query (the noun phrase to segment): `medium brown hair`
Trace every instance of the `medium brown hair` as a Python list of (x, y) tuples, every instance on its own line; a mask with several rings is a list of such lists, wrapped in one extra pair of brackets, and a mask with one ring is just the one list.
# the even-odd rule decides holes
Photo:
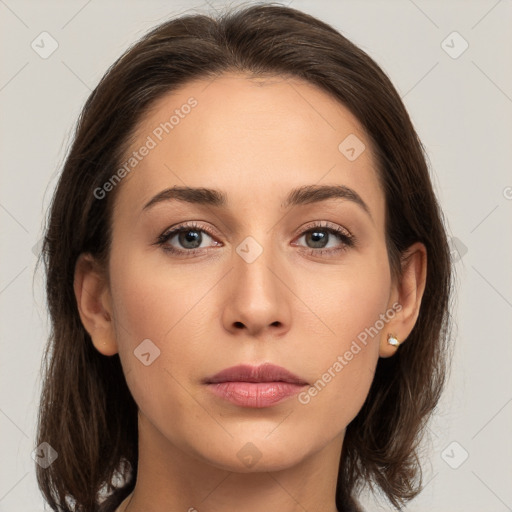
[(419, 444), (427, 422), (440, 398), (447, 371), (452, 266), (442, 215), (432, 187), (424, 149), (401, 100), (388, 77), (370, 57), (331, 26), (301, 11), (280, 5), (254, 4), (231, 9), (216, 17), (192, 13), (160, 24), (130, 48), (111, 66), (85, 103), (51, 204), (42, 251), (47, 279), (46, 288), (52, 327), (43, 365), (44, 377), (38, 421), (38, 443), (47, 442), (58, 452), (58, 458), (46, 469), (36, 465), (38, 484), (53, 511), (112, 511), (135, 487), (138, 458), (137, 407), (127, 386), (118, 355), (107, 357), (97, 351), (81, 322), (73, 289), (75, 264), (80, 253), (91, 253), (104, 263), (108, 261), (113, 206), (117, 189), (99, 201), (93, 191), (104, 184), (118, 168), (140, 122), (156, 100), (196, 79), (213, 78), (231, 70), (254, 76), (291, 76), (309, 82), (335, 98), (353, 113), (364, 129), (376, 157), (378, 177), (385, 193), (385, 230), (390, 267), (394, 277), (399, 278), (403, 253), (413, 242), (421, 241), (427, 248), (427, 277), (418, 319), (406, 342), (393, 357), (379, 359), (371, 388), (362, 409), (347, 428), (339, 467), (336, 503), (339, 510), (355, 510), (353, 498), (365, 483), (380, 489), (397, 509), (421, 490)]

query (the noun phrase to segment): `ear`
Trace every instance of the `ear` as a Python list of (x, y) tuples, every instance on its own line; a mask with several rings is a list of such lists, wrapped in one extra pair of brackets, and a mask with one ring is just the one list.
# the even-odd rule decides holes
[(112, 302), (107, 278), (104, 271), (93, 257), (89, 254), (83, 253), (79, 257), (75, 266), (74, 283), (74, 291), (81, 320), (84, 327), (89, 334), (96, 349), (104, 355), (111, 356), (118, 352), (114, 328), (112, 320)]
[(407, 249), (401, 257), (402, 275), (398, 282), (393, 285), (389, 307), (393, 304), (398, 303), (400, 308), (396, 307), (397, 312), (394, 318), (388, 322), (380, 342), (380, 346), (379, 355), (384, 358), (392, 356), (397, 350), (397, 348), (388, 344), (387, 339), (387, 334), (390, 333), (396, 336), (401, 344), (405, 342), (415, 324), (419, 314), (421, 302), (425, 288), (427, 269), (427, 252), (424, 244), (420, 242), (416, 242)]

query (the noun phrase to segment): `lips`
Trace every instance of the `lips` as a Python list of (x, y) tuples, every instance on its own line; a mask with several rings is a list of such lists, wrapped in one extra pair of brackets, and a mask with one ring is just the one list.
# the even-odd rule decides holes
[(242, 382), (257, 383), (284, 382), (299, 385), (307, 385), (308, 383), (304, 380), (290, 372), (285, 368), (268, 363), (258, 366), (244, 365), (240, 365), (228, 368), (212, 376), (205, 379), (205, 384), (212, 384), (226, 382)]
[(252, 408), (262, 408), (274, 405), (300, 392), (308, 383), (284, 368), (267, 363), (259, 366), (241, 365), (228, 368), (204, 380), (207, 387), (214, 395), (241, 407)]

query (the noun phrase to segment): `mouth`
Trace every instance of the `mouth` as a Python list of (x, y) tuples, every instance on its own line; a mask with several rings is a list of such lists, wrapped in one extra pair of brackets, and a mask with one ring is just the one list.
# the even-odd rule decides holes
[(309, 385), (307, 381), (295, 375), (284, 368), (268, 363), (259, 366), (241, 365), (228, 368), (210, 377), (204, 379), (203, 383), (217, 396), (243, 407), (262, 408), (274, 405), (300, 392), (304, 387)]

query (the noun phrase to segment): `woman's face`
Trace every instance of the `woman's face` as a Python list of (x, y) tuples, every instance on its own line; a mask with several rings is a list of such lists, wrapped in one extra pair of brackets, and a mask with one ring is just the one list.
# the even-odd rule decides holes
[[(137, 137), (126, 158), (125, 172), (102, 189), (106, 194), (116, 188), (107, 300), (113, 325), (110, 341), (97, 349), (106, 354), (119, 353), (127, 382), (140, 411), (140, 437), (158, 439), (160, 451), (169, 446), (198, 460), (237, 472), (286, 468), (323, 449), (341, 448), (345, 428), (360, 410), (371, 385), (382, 342), (392, 325), (396, 295), (391, 280), (384, 232), (385, 204), (369, 142), (355, 117), (334, 99), (308, 83), (282, 78), (251, 80), (244, 75), (226, 74), (212, 81), (195, 81), (161, 99), (138, 126)], [(260, 383), (247, 383), (247, 376), (230, 376), (237, 384), (215, 384), (205, 382), (222, 370), (239, 365), (259, 366), (268, 363), (284, 368), (298, 377), (298, 384), (275, 384), (283, 375), (260, 374)], [(187, 230), (167, 236), (170, 231), (182, 227)], [(173, 192), (173, 187), (188, 188), (188, 192)]]

